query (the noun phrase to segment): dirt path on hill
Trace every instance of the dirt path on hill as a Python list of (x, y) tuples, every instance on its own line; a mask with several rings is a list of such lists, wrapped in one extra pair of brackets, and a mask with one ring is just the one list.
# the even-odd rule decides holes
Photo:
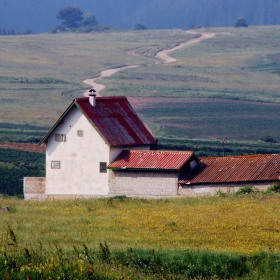
[[(127, 54), (130, 55), (147, 58), (152, 60), (154, 64), (167, 63), (171, 63), (177, 61), (177, 60), (169, 56), (168, 54), (189, 45), (194, 44), (213, 37), (217, 34), (213, 33), (202, 33), (200, 37), (186, 41), (171, 49), (157, 52), (155, 56), (152, 55), (155, 50), (156, 50), (157, 46), (151, 46), (151, 48), (140, 55), (136, 52), (139, 48), (128, 51)], [(107, 77), (109, 77), (120, 71), (131, 68), (136, 68), (141, 65), (130, 65), (132, 66), (127, 66), (116, 68), (106, 70), (102, 71), (98, 77), (91, 79), (87, 79), (82, 82), (86, 83), (92, 87), (96, 90), (96, 96), (101, 96), (100, 92), (107, 87), (102, 84), (97, 83), (96, 80)], [(145, 122), (144, 124), (152, 135), (152, 131), (148, 125)], [(186, 33), (191, 34), (198, 34), (197, 32), (191, 31), (186, 31)], [(90, 94), (88, 89), (83, 95), (86, 97)]]
[[(93, 79), (87, 79), (83, 81), (85, 83), (93, 87), (96, 91), (96, 96), (101, 96), (100, 92), (104, 89), (106, 88), (106, 86), (95, 82), (98, 79), (106, 77), (109, 77), (118, 72), (125, 69), (134, 68), (141, 66), (139, 65), (133, 65), (131, 66), (127, 66), (116, 68), (105, 70), (100, 73), (100, 76), (97, 77)], [(89, 91), (88, 90), (82, 95), (85, 96), (85, 97), (89, 95)]]
[[(182, 43), (175, 47), (171, 49), (161, 51), (156, 54), (156, 58), (158, 58), (164, 61), (164, 63), (169, 63), (177, 61), (177, 60), (169, 56), (168, 54), (175, 51), (180, 49), (186, 46), (200, 42), (204, 40), (209, 39), (215, 36), (217, 34), (213, 33), (202, 33), (200, 37), (198, 38), (192, 39)], [(190, 32), (190, 31), (186, 33), (193, 34), (197, 34), (194, 32)]]
[[(152, 51), (155, 50), (156, 46), (152, 46), (150, 50), (147, 51), (141, 55), (136, 53), (137, 49), (132, 50), (127, 52), (127, 54), (151, 59), (154, 64), (167, 63), (178, 61), (168, 55), (168, 54), (189, 45), (194, 44), (213, 37), (217, 34), (213, 33), (202, 33), (200, 37), (186, 41), (173, 48), (168, 50), (164, 50), (156, 53), (155, 57), (151, 56)], [(91, 79), (87, 79), (82, 82), (86, 83), (95, 89), (97, 96), (101, 96), (100, 92), (107, 87), (94, 81), (102, 78), (109, 77), (122, 70), (139, 67), (141, 65), (130, 65), (132, 66), (127, 66), (116, 68), (106, 70), (102, 71), (98, 77)], [(191, 34), (198, 34), (197, 32), (191, 31), (186, 31), (186, 33)], [(86, 97), (90, 94), (88, 90), (82, 95)]]

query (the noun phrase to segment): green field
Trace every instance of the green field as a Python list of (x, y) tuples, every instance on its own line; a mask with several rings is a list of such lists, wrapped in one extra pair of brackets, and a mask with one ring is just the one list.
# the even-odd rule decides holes
[(0, 213), (0, 279), (20, 279), (219, 279), (279, 279), (280, 274), (279, 203), (279, 194), (265, 193), (255, 193), (251, 195), (228, 195), (183, 199), (166, 199), (154, 200), (119, 197), (90, 200), (40, 201), (24, 201), (19, 199), (0, 197), (0, 206), (10, 206), (11, 213)]
[[(2, 55), (0, 67), (0, 123), (21, 125), (40, 126), (37, 130), (23, 133), (22, 141), (32, 141), (30, 134), (34, 133), (33, 141), (43, 136), (44, 132), (57, 118), (73, 98), (81, 96), (88, 86), (81, 82), (85, 79), (97, 77), (102, 70), (129, 65), (139, 65), (139, 67), (121, 71), (110, 77), (98, 80), (107, 86), (102, 95), (127, 95), (142, 119), (150, 125), (156, 138), (170, 138), (188, 141), (195, 140), (203, 145), (203, 139), (218, 144), (225, 137), (234, 142), (248, 141), (248, 146), (263, 145), (259, 141), (269, 136), (279, 143), (280, 133), (277, 128), (280, 108), (279, 79), (280, 67), (280, 54), (278, 50), (280, 26), (253, 27), (246, 28), (213, 28), (197, 30), (198, 34), (187, 34), (182, 30), (110, 31), (85, 34), (39, 34), (35, 35), (0, 37), (0, 44)], [(168, 64), (154, 64), (153, 57), (157, 51), (171, 48), (182, 42), (196, 37), (205, 32), (217, 33), (215, 37), (186, 47), (171, 54), (178, 61)], [(18, 141), (18, 137), (8, 137), (9, 130), (0, 125), (0, 141)], [(134, 50), (136, 53), (147, 57), (127, 55), (128, 50)], [(145, 98), (140, 107), (137, 101), (139, 97)], [(273, 144), (272, 151), (279, 150), (278, 144)], [(20, 130), (10, 129), (10, 132), (19, 134)]]
[(23, 151), (11, 149), (4, 149), (0, 148), (0, 193), (8, 195), (23, 195), (23, 177), (41, 177), (45, 176), (45, 155), (40, 153)]

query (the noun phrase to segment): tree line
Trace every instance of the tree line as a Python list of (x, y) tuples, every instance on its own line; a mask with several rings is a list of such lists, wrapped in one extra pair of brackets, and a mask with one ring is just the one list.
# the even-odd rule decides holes
[(22, 35), (35, 34), (35, 32), (30, 29), (26, 29), (23, 31), (16, 33), (14, 29), (12, 28), (9, 29), (3, 28), (0, 27), (0, 36), (18, 35)]

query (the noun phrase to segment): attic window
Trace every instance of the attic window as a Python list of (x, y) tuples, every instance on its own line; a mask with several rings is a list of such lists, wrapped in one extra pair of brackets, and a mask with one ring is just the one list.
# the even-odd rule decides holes
[(107, 163), (105, 162), (100, 162), (100, 173), (107, 173)]
[(55, 141), (60, 142), (66, 142), (66, 135), (64, 134), (55, 134)]
[(82, 130), (77, 130), (77, 136), (79, 137), (83, 137), (84, 131)]
[(51, 169), (60, 169), (60, 161), (51, 161)]

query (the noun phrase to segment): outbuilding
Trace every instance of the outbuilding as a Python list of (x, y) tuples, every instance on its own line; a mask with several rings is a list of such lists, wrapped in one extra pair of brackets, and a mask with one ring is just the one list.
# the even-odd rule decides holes
[(204, 194), (208, 195), (212, 195), (220, 191), (228, 193), (235, 192), (240, 188), (246, 186), (254, 187), (260, 190), (265, 190), (280, 179), (280, 154), (264, 154), (262, 155), (232, 156), (222, 157), (208, 157), (200, 158), (200, 161), (198, 165), (179, 180), (179, 187), (178, 194), (182, 196), (195, 196)]
[(178, 195), (178, 181), (186, 173), (190, 172), (198, 163), (198, 158), (190, 151), (165, 151), (123, 150), (113, 162), (108, 165), (108, 169), (110, 170), (109, 182), (110, 190), (110, 195), (126, 195), (132, 197), (174, 197)]

